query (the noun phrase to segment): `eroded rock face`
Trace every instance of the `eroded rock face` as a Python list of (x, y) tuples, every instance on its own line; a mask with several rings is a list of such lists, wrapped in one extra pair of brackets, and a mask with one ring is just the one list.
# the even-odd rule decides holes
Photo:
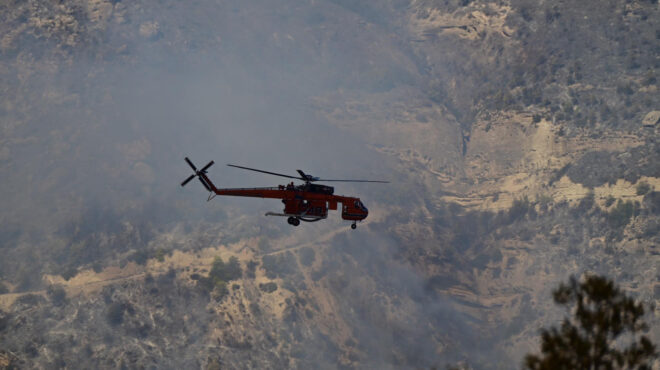
[(652, 111), (648, 113), (647, 113), (642, 122), (643, 126), (649, 127), (653, 127), (657, 125), (658, 122), (660, 122), (660, 111)]
[[(181, 2), (69, 1), (59, 3), (30, 1), (0, 6), (0, 191), (4, 196), (0, 219), (0, 282), (6, 289), (0, 296), (0, 366), (75, 367), (428, 368), (466, 362), (473, 367), (517, 367), (524, 353), (535, 350), (538, 329), (561, 318), (551, 302), (551, 289), (570, 275), (591, 272), (607, 275), (648, 305), (658, 303), (658, 145), (652, 122), (659, 102), (654, 51), (641, 45), (657, 43), (658, 7), (648, 2), (540, 4), (471, 1), (351, 2), (341, 1)], [(322, 173), (390, 179), (385, 187), (341, 187), (341, 193), (359, 194), (370, 208), (370, 218), (353, 232), (333, 219), (292, 230), (276, 220), (261, 218), (264, 210), (224, 199), (201, 206), (198, 193), (174, 191), (189, 152), (212, 153), (210, 159), (243, 158), (251, 165), (285, 171), (285, 163)], [(244, 276), (204, 290), (201, 286), (216, 256), (239, 258)], [(217, 180), (241, 187), (254, 180), (219, 171)], [(657, 307), (649, 318), (651, 339), (659, 341)]]

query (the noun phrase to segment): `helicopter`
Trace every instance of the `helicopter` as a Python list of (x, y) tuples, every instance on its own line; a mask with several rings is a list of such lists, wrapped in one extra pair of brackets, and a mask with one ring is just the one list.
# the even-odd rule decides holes
[(279, 185), (275, 187), (243, 188), (217, 188), (207, 176), (207, 171), (215, 162), (211, 161), (206, 165), (198, 170), (189, 158), (185, 156), (185, 160), (194, 172), (181, 183), (182, 187), (197, 177), (206, 190), (210, 192), (207, 202), (219, 195), (280, 199), (284, 205), (284, 212), (267, 212), (265, 216), (276, 216), (287, 217), (287, 222), (293, 226), (299, 226), (301, 221), (308, 222), (316, 222), (327, 218), (329, 210), (337, 210), (340, 202), (342, 206), (341, 216), (343, 220), (352, 221), (351, 228), (356, 230), (357, 224), (367, 218), (368, 210), (359, 198), (346, 196), (334, 195), (334, 187), (315, 183), (319, 181), (328, 182), (354, 182), (377, 183), (388, 183), (388, 181), (368, 180), (323, 179), (307, 174), (301, 170), (296, 170), (300, 176), (294, 176), (231, 164), (226, 166), (303, 181), (304, 183), (296, 185), (292, 182), (286, 185)]

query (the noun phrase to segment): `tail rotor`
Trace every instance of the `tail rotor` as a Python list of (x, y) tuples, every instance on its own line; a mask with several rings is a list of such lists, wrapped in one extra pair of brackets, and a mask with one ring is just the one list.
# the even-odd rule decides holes
[(208, 183), (205, 175), (207, 174), (207, 169), (211, 167), (214, 163), (214, 161), (211, 161), (201, 169), (198, 171), (196, 167), (188, 157), (185, 157), (185, 161), (187, 162), (194, 172), (194, 173), (184, 180), (181, 184), (182, 188), (184, 186), (194, 178), (197, 177), (204, 187), (210, 192), (212, 192), (212, 186)]

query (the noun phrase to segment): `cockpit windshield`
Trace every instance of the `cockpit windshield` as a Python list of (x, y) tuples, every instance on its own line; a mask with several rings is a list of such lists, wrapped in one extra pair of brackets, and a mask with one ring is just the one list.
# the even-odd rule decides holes
[(367, 208), (364, 206), (360, 200), (356, 200), (354, 204), (356, 208), (357, 208), (365, 212), (368, 212)]

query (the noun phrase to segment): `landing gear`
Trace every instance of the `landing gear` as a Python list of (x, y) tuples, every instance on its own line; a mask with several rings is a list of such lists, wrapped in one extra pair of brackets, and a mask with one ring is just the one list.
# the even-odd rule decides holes
[(357, 226), (356, 223), (352, 223), (354, 224), (351, 224), (351, 229), (354, 229), (352, 230), (356, 229)]
[(297, 226), (300, 224), (300, 220), (297, 218), (293, 217), (289, 217), (287, 220), (287, 221), (290, 225)]

